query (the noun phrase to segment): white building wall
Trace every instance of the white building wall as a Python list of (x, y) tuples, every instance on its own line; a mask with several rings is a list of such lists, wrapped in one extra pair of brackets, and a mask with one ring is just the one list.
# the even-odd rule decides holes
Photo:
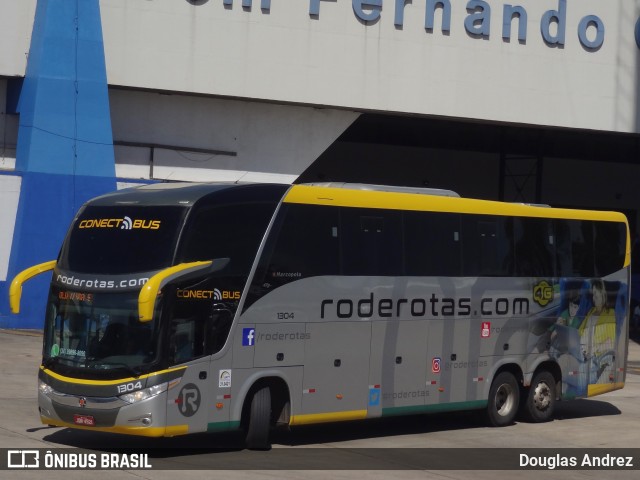
[(0, 0), (0, 44), (2, 48), (0, 52), (0, 76), (21, 76), (25, 75), (37, 0)]
[(6, 281), (10, 254), (12, 245), (16, 217), (20, 193), (21, 181), (21, 177), (8, 175), (0, 175), (0, 225), (3, 225), (0, 229), (0, 281)]
[[(609, 131), (640, 133), (639, 68), (640, 50), (633, 37), (640, 12), (640, 0), (566, 0), (566, 43), (561, 47), (547, 46), (541, 36), (541, 20), (546, 12), (558, 9), (562, 0), (521, 0), (508, 4), (522, 6), (527, 13), (527, 41), (518, 42), (516, 21), (509, 41), (502, 38), (504, 0), (486, 0), (491, 9), (489, 36), (477, 39), (465, 28), (468, 0), (451, 0), (451, 32), (442, 33), (442, 11), (436, 11), (434, 30), (425, 30), (426, 0), (383, 0), (379, 20), (367, 24), (357, 19), (351, 0), (319, 0), (319, 15), (308, 14), (314, 0), (271, 0), (268, 13), (254, 0), (252, 9), (242, 8), (240, 0), (225, 8), (222, 0), (101, 0), (101, 8), (114, 140), (140, 146), (115, 146), (118, 177), (125, 179), (291, 181), (315, 160), (365, 110)], [(340, 177), (357, 182), (362, 164), (348, 162), (356, 156), (365, 157), (372, 169), (385, 172), (384, 183), (405, 183), (408, 170), (418, 185), (458, 189), (466, 197), (495, 198), (500, 183), (498, 154), (341, 143), (333, 149)], [(6, 278), (21, 185), (20, 177), (14, 176), (18, 115), (6, 115), (7, 78), (25, 76), (37, 0), (0, 0), (0, 181), (0, 282)], [(606, 182), (602, 180), (603, 163), (544, 158), (542, 201), (554, 205), (588, 205), (617, 210), (637, 210), (640, 198), (635, 179), (640, 177), (640, 166), (632, 164), (607, 164)], [(577, 34), (581, 18), (595, 14), (605, 27), (604, 44), (594, 52), (584, 47)], [(404, 5), (402, 27), (394, 25), (395, 4)], [(220, 152), (198, 154), (188, 148)], [(594, 39), (593, 27), (586, 33)]]
[[(259, 103), (175, 94), (171, 95), (127, 90), (111, 89), (110, 101), (114, 141), (156, 145), (156, 147), (134, 146), (116, 146), (116, 173), (118, 177), (197, 181), (260, 181), (291, 182), (321, 154), (359, 115), (353, 111)], [(197, 153), (188, 149), (215, 151), (220, 153)], [(153, 147), (153, 172), (150, 164)], [(170, 147), (186, 147), (185, 150)]]
[[(407, 2), (401, 29), (393, 24), (396, 0), (383, 0), (379, 20), (367, 25), (356, 17), (351, 0), (319, 1), (319, 16), (308, 14), (313, 0), (271, 0), (268, 12), (260, 9), (260, 0), (254, 0), (252, 9), (243, 8), (240, 0), (235, 0), (232, 7), (224, 5), (222, 0), (190, 2), (186, 0), (159, 0), (149, 1), (101, 0), (108, 78), (111, 84), (118, 85), (365, 110), (374, 110), (625, 132), (638, 132), (637, 77), (638, 48), (634, 39), (635, 23), (640, 12), (638, 0), (566, 0), (566, 36), (564, 46), (548, 46), (541, 35), (545, 11), (558, 10), (563, 0), (521, 0), (510, 4), (522, 6), (527, 12), (527, 41), (518, 42), (516, 21), (512, 21), (512, 35), (505, 41), (502, 37), (504, 1), (475, 2), (490, 6), (488, 37), (476, 38), (465, 27), (468, 1), (451, 0), (451, 25), (449, 34), (441, 32), (441, 11), (436, 12), (434, 30), (425, 30), (426, 0)], [(593, 14), (604, 27), (604, 42), (595, 52), (585, 48), (578, 35), (580, 21)], [(596, 38), (595, 26), (585, 29), (588, 42)], [(556, 34), (554, 22), (547, 30)]]

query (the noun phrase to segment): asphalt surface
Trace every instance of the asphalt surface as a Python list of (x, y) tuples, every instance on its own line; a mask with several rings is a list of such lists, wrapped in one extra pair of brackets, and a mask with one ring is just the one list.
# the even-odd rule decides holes
[[(82, 453), (100, 459), (103, 454), (143, 455), (153, 469), (83, 470), (0, 470), (0, 478), (49, 479), (53, 480), (82, 478), (135, 479), (247, 478), (309, 479), (316, 478), (361, 478), (364, 473), (368, 478), (511, 479), (515, 473), (519, 479), (538, 478), (542, 470), (546, 476), (571, 479), (614, 478), (637, 478), (640, 461), (640, 343), (630, 341), (627, 381), (624, 389), (589, 399), (558, 403), (554, 421), (543, 424), (518, 423), (504, 428), (489, 428), (477, 412), (436, 414), (304, 427), (276, 433), (273, 448), (264, 452), (249, 451), (242, 448), (238, 434), (205, 434), (163, 439), (152, 439), (41, 426), (37, 412), (36, 373), (40, 363), (41, 337), (38, 333), (0, 330), (0, 377), (3, 381), (0, 396), (0, 455), (8, 455), (4, 449), (71, 449), (64, 451)], [(521, 455), (532, 457), (575, 457), (581, 460), (585, 454), (635, 455), (635, 470), (596, 470), (588, 466), (584, 468), (528, 470), (517, 465)]]

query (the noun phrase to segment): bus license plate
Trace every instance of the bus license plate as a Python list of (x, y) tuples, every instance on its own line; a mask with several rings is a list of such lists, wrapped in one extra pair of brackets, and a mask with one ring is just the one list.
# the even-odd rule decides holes
[(79, 415), (74, 415), (74, 423), (77, 425), (91, 426), (95, 426), (95, 420), (93, 416)]

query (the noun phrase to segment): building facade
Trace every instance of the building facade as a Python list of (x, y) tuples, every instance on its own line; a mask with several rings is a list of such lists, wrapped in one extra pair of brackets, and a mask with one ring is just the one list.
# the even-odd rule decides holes
[(40, 329), (47, 279), (35, 279), (24, 288), (22, 315), (9, 315), (7, 293), (10, 279), (24, 267), (55, 258), (72, 216), (86, 199), (123, 186), (149, 181), (246, 181), (271, 182), (346, 181), (449, 188), (465, 196), (625, 211), (635, 231), (640, 193), (635, 187), (640, 167), (638, 63), (640, 55), (640, 0), (522, 0), (515, 2), (490, 0), (11, 0), (0, 0), (0, 37), (5, 48), (0, 53), (0, 202), (0, 327)]

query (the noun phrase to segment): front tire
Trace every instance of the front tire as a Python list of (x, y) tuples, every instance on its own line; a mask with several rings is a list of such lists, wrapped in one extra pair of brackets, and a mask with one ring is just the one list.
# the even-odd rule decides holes
[(265, 450), (270, 449), (271, 445), (269, 441), (269, 436), (271, 424), (271, 393), (269, 387), (263, 387), (256, 391), (252, 397), (250, 406), (246, 437), (246, 445), (248, 449)]
[(518, 382), (513, 374), (507, 371), (503, 371), (496, 376), (491, 385), (487, 410), (487, 417), (491, 426), (498, 427), (502, 427), (512, 424), (518, 411), (520, 398)]
[(527, 395), (523, 409), (523, 413), (526, 420), (537, 423), (550, 421), (553, 416), (556, 400), (556, 383), (555, 379), (551, 373), (547, 371), (541, 371), (535, 375), (528, 390)]

